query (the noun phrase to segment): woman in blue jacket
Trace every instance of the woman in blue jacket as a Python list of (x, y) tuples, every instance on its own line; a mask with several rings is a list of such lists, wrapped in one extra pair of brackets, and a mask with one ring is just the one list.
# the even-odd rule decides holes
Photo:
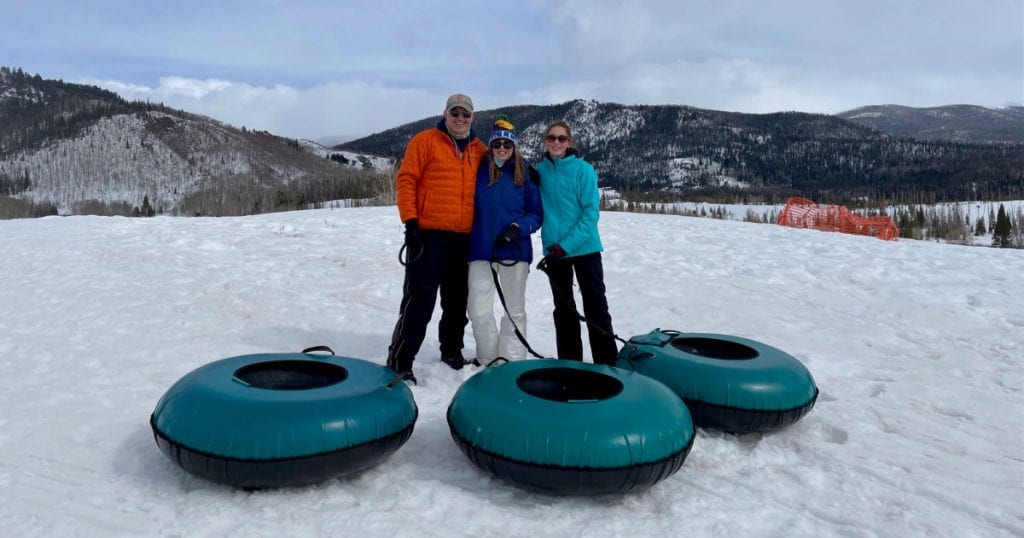
[[(530, 235), (540, 228), (543, 219), (539, 189), (530, 181), (518, 148), (513, 126), (503, 114), (496, 121), (489, 142), (489, 151), (478, 168), (474, 202), (474, 217), (470, 240), (469, 288), (468, 311), (476, 343), (476, 358), (472, 364), (488, 366), (497, 359), (516, 360), (525, 358), (526, 350), (515, 334), (516, 327), (525, 338), (526, 330), (525, 296), (526, 282), (533, 256)], [(494, 315), (495, 285), (492, 270), (496, 272), (508, 312), (503, 316), (499, 332)]]
[(598, 189), (597, 175), (593, 167), (579, 156), (571, 146), (573, 141), (570, 126), (562, 120), (549, 125), (544, 136), (545, 156), (536, 166), (540, 179), (540, 189), (544, 212), (542, 239), (546, 255), (545, 261), (554, 303), (554, 320), (558, 358), (583, 361), (583, 353), (580, 322), (573, 293), (573, 273), (579, 284), (593, 361), (598, 364), (614, 364), (618, 352), (607, 302), (601, 255), (603, 249), (598, 230), (600, 195)]

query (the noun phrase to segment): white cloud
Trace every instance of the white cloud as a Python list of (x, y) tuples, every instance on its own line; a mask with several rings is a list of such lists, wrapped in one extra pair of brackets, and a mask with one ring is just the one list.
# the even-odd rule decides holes
[(604, 72), (600, 78), (560, 82), (521, 93), (518, 99), (536, 103), (554, 103), (576, 98), (590, 98), (627, 104), (678, 104), (717, 110), (753, 113), (792, 111), (819, 113), (835, 113), (870, 104), (901, 104), (915, 106), (934, 106), (965, 103), (994, 107), (1008, 105), (1004, 89), (1013, 85), (1013, 74), (972, 79), (922, 70), (896, 69), (875, 73), (849, 72), (838, 66), (830, 68), (767, 63), (744, 58), (713, 58), (700, 61), (639, 62), (622, 65)]
[(232, 88), (233, 84), (229, 81), (216, 79), (198, 80), (179, 77), (165, 77), (160, 79), (160, 90), (167, 95), (189, 99), (200, 100), (211, 94), (216, 94)]
[(361, 82), (320, 84), (304, 89), (281, 84), (267, 87), (216, 79), (199, 80), (182, 77), (163, 77), (155, 87), (151, 87), (110, 80), (82, 80), (78, 82), (95, 85), (114, 91), (126, 99), (159, 102), (171, 107), (205, 115), (236, 126), (269, 131), (275, 134), (297, 138), (317, 138), (331, 136), (361, 136), (429, 116), (440, 115), (446, 95), (435, 95), (419, 89), (390, 88)]
[(675, 104), (742, 112), (804, 111), (834, 112), (869, 104), (894, 103), (915, 106), (967, 103), (995, 106), (1024, 101), (1024, 35), (1020, 23), (1024, 8), (1019, 0), (992, 0), (982, 9), (953, 0), (917, 3), (794, 0), (778, 4), (750, 0), (712, 1), (566, 0), (555, 4), (526, 0), (497, 12), (477, 6), (457, 11), (436, 0), (399, 5), (367, 0), (330, 4), (309, 1), (201, 4), (196, 0), (142, 8), (99, 0), (98, 5), (68, 5), (59, 19), (32, 2), (5, 14), (12, 22), (0, 36), (6, 62), (50, 77), (88, 81), (134, 99), (149, 99), (239, 125), (293, 137), (358, 136), (437, 114), (447, 94), (457, 91), (471, 94), (481, 109), (516, 104), (549, 104), (580, 98), (636, 104)]
[(988, 10), (968, 9), (956, 2), (933, 2), (926, 6), (868, 2), (851, 3), (794, 1), (781, 5), (759, 2), (607, 2), (599, 0), (565, 0), (553, 11), (566, 41), (562, 70), (568, 76), (547, 90), (539, 88), (532, 93), (558, 95), (562, 88), (584, 87), (594, 94), (577, 96), (631, 103), (670, 103), (745, 112), (796, 110), (815, 112), (838, 111), (868, 104), (888, 103), (927, 106), (966, 102), (994, 107), (1019, 98), (1024, 85), (1020, 2), (992, 2)]

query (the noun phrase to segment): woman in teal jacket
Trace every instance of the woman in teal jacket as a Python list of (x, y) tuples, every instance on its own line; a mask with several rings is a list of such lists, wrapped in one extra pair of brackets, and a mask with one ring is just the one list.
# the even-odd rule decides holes
[(580, 322), (573, 293), (573, 274), (579, 284), (593, 361), (598, 364), (614, 364), (618, 352), (607, 302), (601, 255), (603, 249), (598, 230), (600, 196), (597, 185), (597, 175), (593, 167), (579, 156), (572, 147), (571, 127), (564, 121), (557, 121), (549, 125), (544, 135), (545, 157), (535, 166), (539, 175), (541, 197), (544, 210), (542, 234), (546, 270), (553, 296), (554, 308), (553, 312), (558, 358), (583, 361), (583, 353)]

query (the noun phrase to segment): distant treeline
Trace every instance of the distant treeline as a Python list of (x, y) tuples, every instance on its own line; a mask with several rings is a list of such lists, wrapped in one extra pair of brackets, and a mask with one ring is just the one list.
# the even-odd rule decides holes
[(998, 210), (992, 205), (987, 219), (979, 215), (973, 222), (957, 204), (922, 207), (900, 209), (892, 216), (900, 231), (900, 237), (927, 240), (938, 240), (958, 244), (970, 245), (976, 242), (971, 238), (992, 234), (992, 246), (1006, 248), (1024, 248), (1024, 208), (1020, 207), (1008, 211), (1003, 203), (998, 205)]
[[(393, 203), (393, 190), (384, 184), (393, 182), (389, 174), (361, 174), (327, 179), (299, 179), (289, 183), (222, 185), (187, 195), (175, 208), (151, 207), (148, 195), (140, 201), (107, 202), (96, 200), (88, 200), (75, 203), (69, 213), (77, 215), (128, 216), (142, 217), (160, 215), (189, 216), (239, 216), (319, 207), (336, 200), (363, 200), (365, 205)], [(51, 202), (37, 203), (18, 198), (0, 195), (0, 219), (29, 218), (58, 214), (58, 208)]]
[(58, 214), (58, 209), (56, 205), (50, 202), (37, 203), (30, 201), (3, 195), (0, 195), (0, 219), (33, 218)]
[[(161, 207), (152, 207), (147, 196), (137, 205), (126, 202), (108, 203), (94, 200), (79, 202), (72, 209), (72, 214), (143, 217), (167, 214), (182, 216), (240, 216), (271, 212), (324, 207), (344, 207), (395, 204), (394, 179), (390, 173), (378, 173), (357, 179), (296, 181), (286, 185), (250, 185), (240, 188), (219, 188), (202, 191), (186, 197), (178, 207), (168, 210)], [(863, 208), (854, 208), (857, 213), (866, 216), (884, 215), (893, 218), (899, 229), (900, 237), (921, 240), (938, 240), (956, 244), (973, 245), (976, 237), (992, 234), (992, 246), (1011, 248), (1024, 248), (1024, 207), (1007, 210), (1003, 204), (991, 204), (988, 216), (978, 216), (972, 221), (957, 204), (907, 206), (894, 210)], [(777, 215), (773, 210), (764, 216), (749, 208), (744, 215), (732, 215), (722, 204), (718, 207), (693, 209), (670, 203), (631, 200), (627, 197), (613, 201), (602, 196), (600, 209), (610, 211), (624, 211), (739, 220), (762, 223), (776, 223)], [(0, 219), (37, 217), (57, 214), (57, 207), (51, 203), (36, 203), (0, 194)]]
[[(957, 204), (942, 204), (931, 206), (908, 206), (893, 210), (863, 208), (855, 209), (855, 213), (865, 216), (890, 216), (899, 228), (899, 237), (920, 240), (933, 240), (962, 245), (978, 245), (977, 238), (992, 234), (990, 245), (995, 247), (1024, 249), (1024, 206), (1008, 209), (1002, 204), (989, 204), (988, 216), (979, 215), (972, 221)], [(673, 203), (637, 201), (624, 198), (610, 198), (602, 196), (600, 209), (610, 211), (622, 211), (710, 218), (775, 224), (779, 215), (773, 210), (764, 215), (749, 208), (743, 215), (734, 215), (723, 205), (711, 207), (690, 208)]]
[(286, 184), (246, 185), (240, 188), (218, 188), (202, 190), (187, 196), (175, 210), (174, 214), (192, 216), (237, 216), (273, 212), (298, 210), (321, 206), (334, 200), (351, 199), (367, 200), (368, 204), (375, 200), (381, 200), (387, 190), (381, 183), (393, 181), (389, 174), (372, 174), (330, 179), (299, 179)]

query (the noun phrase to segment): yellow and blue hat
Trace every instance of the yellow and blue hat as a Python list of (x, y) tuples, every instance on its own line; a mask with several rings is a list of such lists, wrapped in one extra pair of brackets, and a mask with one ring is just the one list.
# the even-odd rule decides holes
[(505, 115), (499, 115), (496, 119), (493, 126), (493, 130), (488, 142), (489, 143), (499, 139), (507, 139), (516, 144), (519, 142), (514, 132), (514, 126)]

